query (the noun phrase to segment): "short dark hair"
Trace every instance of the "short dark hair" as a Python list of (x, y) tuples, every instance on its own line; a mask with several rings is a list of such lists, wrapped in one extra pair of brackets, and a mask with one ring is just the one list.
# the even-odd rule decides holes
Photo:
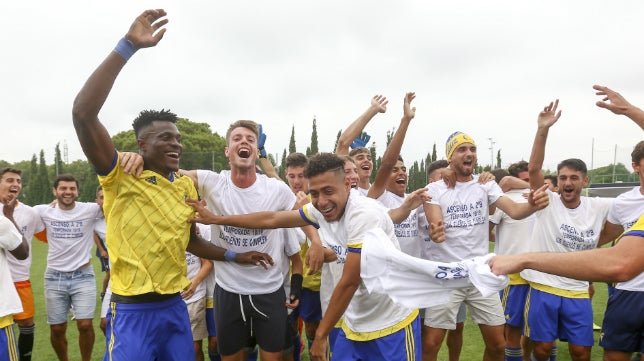
[(563, 167), (567, 167), (581, 172), (585, 175), (587, 174), (587, 168), (585, 162), (584, 162), (580, 159), (575, 158), (572, 158), (564, 160), (558, 164), (557, 169), (558, 173)]
[(509, 175), (511, 175), (514, 177), (518, 177), (519, 173), (528, 171), (528, 162), (524, 160), (521, 160), (521, 161), (511, 164), (508, 169)]
[(558, 180), (557, 176), (556, 176), (552, 174), (549, 174), (544, 176), (544, 180), (546, 179), (550, 179), (553, 185), (553, 186), (557, 187), (558, 185)]
[(496, 183), (498, 184), (504, 177), (511, 175), (509, 172), (504, 169), (500, 168), (496, 168), (496, 169), (490, 171), (491, 174), (494, 175)]
[(102, 185), (99, 184), (96, 189), (96, 193), (98, 193), (98, 192), (103, 190), (103, 189)]
[(285, 168), (292, 167), (305, 167), (308, 163), (308, 158), (304, 154), (297, 152), (293, 152), (286, 157), (285, 164)]
[(446, 168), (449, 166), (449, 162), (446, 160), (438, 160), (431, 163), (430, 164), (427, 168), (426, 172), (427, 174), (428, 179), (432, 173), (436, 170), (444, 168)]
[(401, 155), (398, 155), (397, 160), (403, 163), (404, 165), (404, 161)]
[(253, 131), (256, 137), (259, 138), (259, 127), (257, 123), (251, 120), (237, 120), (230, 125), (226, 133), (226, 142), (228, 145), (230, 135), (234, 129), (241, 127), (243, 127)]
[(3, 177), (5, 173), (14, 173), (20, 175), (22, 175), (22, 171), (18, 169), (10, 167), (2, 167), (4, 168), (0, 168), (0, 178), (2, 178)]
[(340, 171), (344, 174), (344, 166), (345, 160), (335, 154), (331, 153), (326, 153), (322, 152), (324, 153), (319, 153), (309, 158), (309, 162), (304, 171), (304, 177), (309, 178), (324, 173), (328, 171)]
[(69, 174), (61, 174), (56, 177), (56, 178), (54, 182), (53, 188), (56, 189), (61, 181), (70, 182), (75, 182), (78, 189), (79, 185), (78, 181), (73, 175)]
[(161, 109), (160, 111), (154, 110), (142, 110), (139, 114), (134, 120), (132, 124), (133, 129), (134, 129), (136, 137), (138, 140), (141, 129), (149, 125), (154, 121), (167, 121), (176, 124), (177, 120), (177, 115), (173, 113), (169, 110)]
[(640, 141), (640, 142), (636, 144), (631, 154), (632, 162), (635, 163), (639, 163), (642, 158), (644, 158), (644, 141)]

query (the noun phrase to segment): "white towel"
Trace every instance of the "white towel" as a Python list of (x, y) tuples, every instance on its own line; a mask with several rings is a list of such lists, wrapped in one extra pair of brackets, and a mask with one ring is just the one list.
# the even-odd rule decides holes
[(410, 308), (426, 308), (449, 302), (452, 289), (474, 286), (486, 297), (498, 292), (507, 286), (509, 281), (507, 276), (497, 276), (492, 273), (487, 263), (495, 254), (490, 254), (459, 262), (445, 263), (420, 259), (406, 254), (397, 249), (382, 229), (374, 229), (366, 233), (363, 239), (361, 255), (361, 278), (369, 293), (387, 294), (395, 303)]

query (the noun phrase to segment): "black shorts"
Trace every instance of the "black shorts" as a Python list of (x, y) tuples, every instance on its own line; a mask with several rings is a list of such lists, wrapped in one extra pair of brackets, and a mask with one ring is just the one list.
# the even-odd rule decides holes
[(223, 355), (231, 355), (248, 346), (255, 340), (260, 348), (268, 352), (281, 352), (285, 342), (287, 311), (285, 305), (285, 295), (282, 287), (270, 294), (248, 295), (242, 295), (226, 291), (218, 285), (215, 285), (214, 304), (215, 322), (219, 348), (219, 353)]

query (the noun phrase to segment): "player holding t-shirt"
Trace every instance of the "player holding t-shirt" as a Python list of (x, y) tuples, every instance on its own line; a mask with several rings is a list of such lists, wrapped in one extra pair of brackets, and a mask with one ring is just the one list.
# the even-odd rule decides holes
[[(521, 276), (531, 284), (526, 303), (526, 326), (523, 334), (534, 342), (533, 356), (540, 360), (548, 360), (551, 354), (552, 342), (558, 338), (568, 341), (570, 354), (573, 360), (589, 360), (591, 348), (594, 342), (592, 324), (592, 308), (589, 297), (587, 282), (549, 274), (532, 270), (521, 271)], [(550, 206), (537, 213), (530, 243), (530, 251), (561, 252), (576, 252), (595, 248), (598, 244), (602, 228), (612, 203), (612, 199), (581, 197), (581, 190), (588, 182), (587, 172), (585, 163), (578, 159), (566, 159), (557, 166), (559, 194), (548, 191)], [(538, 117), (538, 128), (536, 133), (529, 164), (529, 181), (532, 188), (542, 186), (544, 182), (542, 167), (549, 128), (560, 118), (561, 111), (557, 112), (558, 100), (543, 108)]]
[[(23, 311), (24, 312), (14, 315), (14, 320), (18, 325), (19, 329), (18, 346), (20, 359), (30, 361), (33, 348), (35, 327), (34, 320), (35, 310), (33, 293), (30, 281), (30, 269), (32, 261), (31, 250), (28, 256), (25, 260), (19, 260), (9, 252), (6, 253), (12, 278), (21, 300)], [(13, 214), (14, 218), (31, 249), (31, 241), (35, 233), (38, 233), (44, 230), (44, 226), (38, 214), (30, 207), (17, 201)], [(0, 193), (11, 193), (17, 198), (21, 192), (22, 186), (20, 169), (6, 168), (0, 170)]]

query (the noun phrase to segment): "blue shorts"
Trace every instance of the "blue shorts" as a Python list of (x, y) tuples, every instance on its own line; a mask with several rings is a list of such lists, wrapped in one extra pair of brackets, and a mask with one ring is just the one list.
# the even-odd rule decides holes
[(320, 291), (313, 291), (303, 287), (301, 292), (299, 309), (300, 315), (304, 322), (311, 322), (320, 321), (322, 318), (322, 314), (320, 298)]
[(186, 305), (178, 293), (175, 297), (164, 301), (133, 304), (127, 304), (111, 302), (107, 315), (106, 342), (106, 350), (103, 361), (135, 360), (139, 361), (156, 360), (189, 360), (195, 357), (190, 321)]
[(330, 360), (332, 358), (335, 344), (341, 331), (341, 327), (334, 327), (330, 332), (328, 338), (328, 353), (327, 358)]
[(530, 286), (527, 284), (519, 284), (515, 285), (510, 285), (501, 291), (501, 300), (507, 325), (514, 327), (524, 327), (524, 315), (526, 299)]
[(644, 292), (639, 292), (616, 289), (613, 294), (609, 297), (605, 314), (602, 326), (602, 337), (600, 338), (599, 345), (606, 349), (625, 352), (644, 352)]
[(359, 360), (382, 361), (410, 361), (422, 359), (421, 344), (420, 319), (418, 315), (409, 325), (395, 333), (369, 341), (355, 341), (347, 339), (343, 329), (339, 334), (334, 346), (334, 352), (330, 361)]
[(524, 335), (537, 342), (550, 342), (560, 339), (579, 346), (593, 346), (594, 342), (593, 331), (593, 316), (591, 303), (589, 298), (569, 298), (543, 292), (530, 287), (526, 301), (526, 309)]
[(94, 272), (92, 265), (88, 265), (71, 272), (60, 272), (47, 268), (44, 275), (44, 284), (46, 304), (47, 320), (48, 324), (62, 324), (67, 322), (69, 310), (73, 304), (74, 314), (76, 319), (93, 319), (96, 306), (96, 297), (97, 293)]
[[(208, 333), (208, 337), (216, 337), (216, 331), (214, 313), (214, 308), (212, 307), (208, 307), (207, 305), (206, 312), (206, 324)], [(212, 301), (207, 299), (207, 302)]]
[(18, 361), (19, 359), (17, 345), (13, 328), (13, 324), (0, 329), (0, 361)]

